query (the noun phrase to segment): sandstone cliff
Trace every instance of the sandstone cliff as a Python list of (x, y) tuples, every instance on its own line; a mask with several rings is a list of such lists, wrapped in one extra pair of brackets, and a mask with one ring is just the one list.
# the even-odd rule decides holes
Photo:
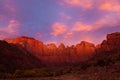
[(120, 50), (120, 32), (115, 32), (117, 33), (112, 33), (107, 35), (107, 40), (104, 40), (101, 45), (101, 47), (104, 51), (108, 51), (117, 50), (115, 51)]
[[(90, 64), (97, 65), (101, 65), (105, 66), (106, 65), (110, 65), (114, 63), (119, 62), (120, 58), (120, 32), (116, 32), (114, 33), (108, 34), (105, 41), (104, 39), (103, 42), (100, 44), (96, 46), (96, 52), (98, 53), (94, 54), (95, 55), (91, 58), (92, 59), (88, 61), (89, 63)], [(119, 65), (120, 67), (120, 64)]]
[(42, 42), (29, 37), (21, 36), (23, 37), (19, 37), (14, 39), (5, 39), (6, 42), (7, 40), (7, 42), (15, 45), (19, 45), (34, 55), (40, 59), (45, 63), (66, 63), (64, 64), (69, 63), (74, 63), (83, 61), (89, 59), (95, 52), (95, 48), (94, 44), (83, 41), (79, 44), (75, 45), (69, 47), (68, 45), (66, 48), (64, 44), (60, 44), (57, 48), (55, 44), (48, 44), (46, 45), (42, 43)]

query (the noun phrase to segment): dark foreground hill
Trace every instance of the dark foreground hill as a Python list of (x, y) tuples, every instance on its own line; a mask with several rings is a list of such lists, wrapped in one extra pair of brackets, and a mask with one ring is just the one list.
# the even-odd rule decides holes
[(12, 72), (16, 70), (17, 69), (28, 69), (41, 67), (41, 63), (40, 59), (37, 58), (24, 49), (16, 45), (10, 44), (8, 44), (8, 43), (4, 41), (0, 41), (0, 72)]

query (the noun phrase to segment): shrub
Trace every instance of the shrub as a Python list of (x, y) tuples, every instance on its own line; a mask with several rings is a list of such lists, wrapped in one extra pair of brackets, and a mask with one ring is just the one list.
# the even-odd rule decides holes
[(13, 75), (14, 78), (19, 77), (44, 77), (53, 76), (53, 74), (46, 68), (40, 68), (42, 69), (37, 69), (23, 70), (16, 70), (14, 74)]

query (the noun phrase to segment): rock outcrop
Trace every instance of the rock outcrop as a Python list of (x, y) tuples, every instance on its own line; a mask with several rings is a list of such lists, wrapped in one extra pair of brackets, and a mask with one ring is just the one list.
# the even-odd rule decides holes
[(114, 51), (112, 50), (116, 51), (120, 50), (120, 32), (114, 32), (116, 33), (112, 33), (107, 35), (107, 39), (105, 40), (101, 43), (101, 47), (100, 47), (102, 51)]
[(104, 39), (103, 42), (100, 44), (96, 46), (96, 49), (97, 53), (91, 58), (92, 59), (88, 61), (90, 65), (94, 64), (92, 65), (98, 65), (102, 66), (111, 65), (117, 62), (120, 62), (120, 32), (116, 32), (114, 33), (108, 34), (105, 41)]
[(6, 42), (7, 40), (7, 42), (12, 44), (19, 45), (27, 50), (32, 53), (34, 53), (35, 56), (38, 56), (42, 54), (43, 52), (43, 46), (44, 46), (42, 42), (39, 41), (34, 39), (35, 38), (25, 37), (27, 36), (23, 36), (18, 38), (12, 39), (5, 39)]
[(80, 56), (83, 61), (89, 59), (95, 52), (95, 45), (91, 43), (85, 42), (87, 41), (82, 41), (81, 43), (76, 45), (76, 53), (80, 55)]

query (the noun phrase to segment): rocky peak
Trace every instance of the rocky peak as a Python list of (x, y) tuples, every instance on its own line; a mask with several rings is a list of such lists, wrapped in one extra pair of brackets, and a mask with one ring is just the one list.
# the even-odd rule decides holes
[(84, 41), (82, 41), (82, 42), (76, 45), (76, 53), (80, 55), (81, 55), (81, 59), (84, 60), (85, 60), (91, 57), (95, 52), (95, 45), (91, 43)]
[(120, 32), (114, 32), (116, 33), (107, 34), (107, 40), (114, 39), (120, 39)]
[(107, 35), (107, 39), (102, 42), (101, 45), (102, 50), (105, 51), (118, 50), (120, 49), (120, 32), (114, 32), (116, 33), (112, 33)]
[(55, 44), (53, 43), (49, 43), (51, 44), (47, 44), (47, 48), (52, 49), (56, 49), (57, 48)]
[(36, 55), (37, 56), (42, 53), (43, 47), (43, 43), (40, 41), (34, 39), (34, 38), (23, 36), (20, 37), (12, 39), (5, 39), (5, 41), (7, 41), (9, 43), (16, 44), (14, 45), (19, 45), (27, 50), (32, 53)]
[(83, 47), (87, 48), (91, 48), (89, 47), (95, 48), (95, 45), (93, 43), (85, 42), (87, 41), (83, 41), (75, 46), (77, 47), (75, 48), (85, 48)]
[(58, 49), (62, 49), (61, 50), (65, 49), (65, 46), (62, 42), (58, 47)]
[(18, 43), (18, 44), (22, 42), (31, 43), (31, 44), (34, 43), (39, 43), (44, 44), (42, 42), (34, 39), (34, 38), (23, 36), (20, 37), (12, 39), (3, 39), (9, 43)]
[(9, 43), (16, 44), (14, 45), (19, 45), (24, 48), (24, 49), (28, 51), (39, 58), (40, 59), (45, 62), (69, 62), (69, 61), (78, 62), (82, 60), (86, 60), (87, 59), (95, 53), (95, 49), (94, 44), (84, 41), (83, 41), (79, 44), (78, 44), (75, 46), (73, 45), (69, 47), (65, 47), (65, 46), (62, 42), (58, 47), (58, 49), (55, 44), (52, 43), (45, 45), (41, 42), (32, 38), (24, 36), (21, 36), (23, 37), (19, 37), (14, 39), (5, 39), (5, 41), (7, 41)]

